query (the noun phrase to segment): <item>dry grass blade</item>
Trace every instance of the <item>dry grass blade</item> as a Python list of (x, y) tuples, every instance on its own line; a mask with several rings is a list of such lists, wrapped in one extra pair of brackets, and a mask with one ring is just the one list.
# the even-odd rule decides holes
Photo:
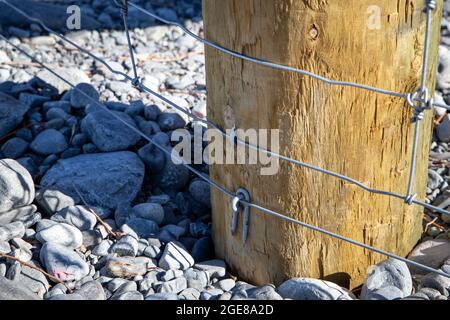
[(81, 193), (72, 181), (72, 185), (74, 189), (80, 198), (86, 208), (95, 216), (97, 220), (105, 229), (108, 234), (112, 237), (116, 239), (120, 239), (122, 236), (122, 234), (118, 232), (114, 232), (109, 225), (105, 223), (93, 209), (88, 204), (85, 200)]

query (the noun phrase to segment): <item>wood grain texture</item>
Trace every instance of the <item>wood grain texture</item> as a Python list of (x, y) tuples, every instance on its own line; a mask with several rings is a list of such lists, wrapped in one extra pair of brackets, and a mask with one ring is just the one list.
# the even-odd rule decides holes
[[(207, 47), (206, 62), (209, 119), (223, 127), (280, 129), (280, 153), (354, 178), (372, 187), (402, 193), (406, 192), (413, 132), (410, 122), (411, 110), (402, 99), (389, 97), (360, 89), (331, 86), (305, 76), (267, 68), (237, 59)], [(400, 92), (413, 92), (419, 84), (422, 61), (425, 20), (422, 0), (381, 0), (376, 2), (381, 9), (381, 29), (369, 31), (367, 8), (375, 2), (371, 0), (203, 0), (203, 10), (206, 38), (238, 52), (310, 71), (336, 80), (351, 81)], [(353, 185), (325, 175), (281, 161), (278, 175), (261, 177), (258, 165), (211, 165), (211, 178), (231, 190), (246, 186), (256, 203), (308, 223), (371, 245), (405, 256), (417, 242), (421, 234), (422, 208), (405, 205), (401, 200), (368, 193)], [(367, 267), (382, 260), (382, 256), (272, 217), (252, 208), (249, 238), (244, 246), (241, 242), (241, 222), (236, 236), (230, 235), (231, 200), (213, 188), (212, 196), (213, 214), (213, 231), (216, 253), (226, 261), (239, 277), (260, 284), (269, 282), (277, 284), (290, 277), (299, 276), (325, 278), (351, 288), (361, 284), (366, 274)], [(427, 112), (422, 124), (414, 189), (420, 199), (425, 196), (427, 173), (427, 160), (432, 130), (431, 113)], [(434, 86), (442, 1), (438, 1), (439, 5), (432, 22), (431, 62), (428, 82), (430, 91)]]

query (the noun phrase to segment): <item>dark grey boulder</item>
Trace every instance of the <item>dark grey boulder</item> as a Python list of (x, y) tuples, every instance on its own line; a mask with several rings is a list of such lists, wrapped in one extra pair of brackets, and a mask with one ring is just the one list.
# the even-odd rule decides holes
[(84, 154), (71, 158), (59, 160), (44, 176), (41, 181), (42, 186), (57, 189), (70, 196), (78, 202), (80, 199), (73, 186), (74, 184), (89, 205), (102, 207), (111, 209), (115, 209), (120, 204), (131, 203), (139, 192), (143, 181), (145, 168), (143, 163), (135, 153), (124, 151), (126, 152), (120, 152), (89, 154)]
[[(99, 150), (106, 152), (125, 150), (134, 145), (140, 140), (140, 135), (138, 134), (111, 114), (103, 110), (99, 110), (88, 113), (81, 123), (81, 130), (86, 134)], [(134, 120), (126, 114), (122, 112), (112, 111), (118, 117), (136, 129), (136, 127)]]
[(64, 135), (60, 132), (54, 129), (48, 129), (39, 133), (34, 140), (30, 143), (30, 148), (35, 152), (42, 155), (47, 155), (59, 153), (63, 152), (68, 146), (67, 140)]
[(17, 125), (21, 123), (25, 114), (30, 108), (23, 104), (18, 100), (7, 94), (0, 92), (0, 136), (3, 136), (13, 130)]

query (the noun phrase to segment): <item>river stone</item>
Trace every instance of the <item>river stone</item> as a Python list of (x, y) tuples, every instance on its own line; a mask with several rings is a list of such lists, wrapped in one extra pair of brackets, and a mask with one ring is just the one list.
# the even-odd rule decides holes
[(75, 200), (71, 197), (65, 194), (58, 190), (45, 188), (40, 190), (36, 194), (36, 201), (39, 205), (48, 215), (52, 215), (58, 211), (66, 207), (75, 205)]
[(0, 226), (0, 241), (8, 241), (14, 238), (20, 238), (24, 236), (25, 232), (25, 227), (23, 223), (19, 221), (17, 221), (8, 224), (4, 226)]
[(75, 249), (80, 247), (83, 241), (83, 237), (81, 231), (75, 227), (71, 225), (64, 223), (58, 223), (43, 229), (36, 233), (35, 238), (42, 243), (47, 243), (47, 242), (59, 244), (69, 248)]
[(142, 162), (134, 153), (125, 151), (126, 152), (120, 152), (89, 154), (80, 155), (72, 158), (59, 160), (44, 176), (41, 181), (41, 185), (47, 187), (55, 188), (61, 191), (75, 199), (79, 200), (79, 198), (71, 182), (73, 182), (85, 200), (89, 205), (102, 207), (110, 209), (115, 209), (119, 204), (130, 203), (136, 196), (140, 190), (143, 180), (145, 167)]
[[(443, 239), (433, 239), (420, 243), (418, 246), (417, 245), (407, 258), (411, 260), (428, 266), (434, 268), (440, 268), (443, 263), (450, 257), (450, 241)], [(409, 264), (409, 268), (412, 274), (425, 274), (428, 272), (420, 268), (410, 265)]]
[(219, 259), (213, 259), (215, 260), (210, 260), (201, 262), (194, 265), (194, 268), (198, 270), (207, 272), (209, 274), (210, 278), (220, 278), (225, 276), (226, 274), (226, 265), (224, 261)]
[(22, 139), (17, 137), (14, 137), (5, 142), (1, 148), (1, 152), (2, 152), (4, 157), (7, 158), (11, 158), (16, 159), (22, 156), (25, 151), (27, 150), (29, 143), (26, 141)]
[(164, 211), (163, 207), (159, 204), (155, 203), (142, 203), (133, 207), (131, 212), (132, 216), (139, 218), (151, 220), (160, 225), (164, 219)]
[(18, 281), (12, 281), (0, 275), (0, 300), (42, 300), (39, 296), (34, 293), (27, 287), (22, 283)]
[[(45, 293), (49, 290), (50, 286), (45, 275), (39, 271), (26, 266), (22, 266), (21, 271), (14, 280), (21, 282), (23, 284), (40, 297), (43, 298)], [(35, 262), (30, 264), (32, 264), (36, 266)]]
[(370, 267), (366, 280), (362, 288), (361, 295), (361, 299), (368, 300), (388, 300), (404, 298), (410, 295), (412, 290), (412, 279), (408, 267), (405, 262), (400, 261), (393, 259), (389, 259)]
[(170, 242), (166, 244), (166, 245), (163, 253), (157, 265), (165, 270), (173, 269), (177, 269), (186, 270), (194, 264), (194, 261), (192, 257), (183, 247), (178, 244), (174, 242)]
[(135, 257), (114, 257), (110, 256), (107, 261), (105, 266), (106, 270), (108, 276), (114, 277), (118, 277), (127, 279), (132, 278), (139, 275), (143, 275), (147, 272), (148, 266), (150, 259), (143, 257), (133, 258)]
[(40, 259), (46, 270), (49, 273), (63, 281), (70, 281), (74, 280), (77, 281), (89, 274), (89, 266), (76, 252), (71, 249), (59, 244), (48, 242), (42, 246), (40, 253)]
[(80, 83), (75, 86), (75, 88), (70, 91), (70, 102), (73, 108), (83, 108), (90, 103), (94, 103), (94, 101), (98, 101), (99, 95), (97, 91), (91, 84), (87, 83)]
[(130, 218), (125, 224), (121, 226), (121, 229), (124, 233), (129, 234), (135, 237), (143, 238), (147, 238), (154, 234), (154, 233), (158, 231), (158, 225), (153, 221), (140, 218)]
[(84, 299), (89, 300), (104, 300), (106, 299), (105, 292), (100, 282), (96, 281), (90, 281), (86, 283), (85, 283), (77, 290), (74, 293), (81, 295)]
[(25, 105), (18, 100), (0, 91), (0, 136), (4, 136), (12, 130), (21, 123), (25, 114), (29, 109), (29, 107)]
[[(89, 114), (81, 121), (81, 130), (88, 136), (98, 149), (105, 152), (125, 150), (134, 145), (140, 140), (140, 135), (138, 134), (115, 117), (109, 113), (103, 110), (99, 110), (88, 113)], [(136, 127), (132, 118), (123, 112), (111, 111), (118, 117), (133, 127)]]
[(284, 282), (278, 287), (277, 291), (283, 298), (287, 298), (295, 300), (353, 300), (354, 298), (350, 292), (334, 283), (327, 281), (309, 278), (293, 278)]
[(13, 209), (29, 205), (34, 201), (35, 194), (34, 182), (29, 172), (21, 165), (16, 161), (12, 159), (2, 159), (0, 162), (0, 217), (3, 212), (7, 212)]
[(48, 129), (39, 133), (31, 143), (30, 148), (35, 152), (42, 155), (47, 155), (59, 153), (63, 152), (68, 146), (67, 141), (65, 137), (61, 132), (54, 129)]
[(37, 209), (35, 205), (29, 205), (27, 206), (19, 207), (6, 212), (0, 213), (0, 226), (3, 226), (12, 222), (19, 221), (23, 221), (23, 220), (33, 216)]
[(83, 206), (79, 205), (77, 206), (70, 206), (66, 207), (59, 211), (51, 217), (51, 220), (59, 222), (63, 222), (71, 225), (77, 228), (82, 231), (92, 230), (95, 226), (97, 222), (97, 217)]

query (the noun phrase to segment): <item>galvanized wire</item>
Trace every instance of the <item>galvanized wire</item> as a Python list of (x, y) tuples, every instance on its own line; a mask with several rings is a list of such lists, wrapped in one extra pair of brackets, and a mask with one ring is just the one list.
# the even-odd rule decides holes
[[(399, 260), (427, 271), (432, 272), (445, 277), (450, 278), (450, 274), (445, 273), (441, 270), (435, 269), (420, 263), (399, 256), (391, 253), (365, 244), (349, 238), (326, 230), (303, 222), (261, 206), (257, 204), (240, 199), (239, 202), (250, 207), (254, 208), (267, 214), (290, 222), (304, 227), (314, 231), (334, 238), (363, 248), (391, 258)], [(102, 104), (79, 89), (73, 84), (23, 49), (9, 41), (4, 35), (0, 33), (0, 38), (36, 63), (62, 81), (70, 86), (74, 90), (112, 116), (133, 131), (151, 143), (161, 151), (171, 158), (175, 155), (167, 148), (160, 145), (141, 131), (117, 115)], [(189, 165), (181, 158), (177, 156), (178, 161), (189, 170), (218, 190), (227, 196), (233, 198), (237, 196), (236, 194), (219, 185), (213, 181), (207, 176)]]
[[(450, 216), (450, 212), (441, 208), (433, 206), (424, 202), (415, 199), (412, 194), (403, 195), (393, 192), (372, 188), (350, 177), (303, 162), (251, 144), (227, 133), (216, 124), (208, 120), (203, 119), (197, 116), (158, 93), (145, 86), (142, 82), (137, 82), (136, 87), (146, 92), (159, 99), (170, 106), (178, 110), (194, 120), (205, 124), (213, 128), (222, 134), (226, 138), (233, 142), (246, 146), (257, 151), (302, 167), (310, 169), (320, 173), (332, 176), (355, 185), (360, 188), (371, 193), (398, 198), (403, 200), (409, 204), (415, 204), (443, 214)], [(38, 19), (32, 17), (27, 14), (13, 5), (4, 0), (0, 0), (0, 2), (6, 3), (12, 8), (32, 21), (38, 23), (47, 31), (55, 35), (64, 41), (68, 42), (82, 52), (88, 55), (95, 60), (106, 66), (109, 71), (122, 76), (132, 83), (136, 79), (123, 72), (116, 70), (109, 65), (106, 61), (80, 46), (68, 38), (45, 25), (45, 23)]]
[[(126, 80), (130, 81), (138, 88), (157, 97), (164, 102), (186, 114), (195, 120), (211, 126), (220, 132), (228, 139), (237, 143), (278, 158), (337, 178), (353, 184), (371, 193), (390, 196), (404, 200), (411, 204), (415, 204), (445, 214), (450, 215), (448, 211), (414, 199), (409, 192), (406, 196), (400, 194), (371, 188), (356, 180), (340, 174), (316, 166), (292, 159), (250, 144), (224, 132), (221, 128), (209, 121), (198, 117), (159, 94), (148, 88), (138, 81), (137, 69), (131, 45), (131, 40), (127, 32), (127, 38), (135, 78), (131, 77), (127, 74), (113, 69), (102, 59), (81, 47), (69, 39), (49, 28), (41, 21), (30, 16), (21, 10), (4, 0), (0, 0), (29, 19), (40, 24), (44, 29), (61, 38), (104, 65), (112, 72), (123, 76)], [(335, 81), (301, 70), (276, 64), (262, 60), (242, 55), (215, 44), (195, 35), (178, 23), (168, 21), (149, 12), (144, 12), (163, 22), (176, 25), (198, 40), (221, 51), (242, 59), (270, 67), (304, 74), (333, 85), (350, 86), (403, 98), (407, 98), (408, 94), (393, 93), (388, 91), (354, 83)], [(312, 230), (395, 259), (450, 278), (450, 276), (442, 271), (434, 269), (419, 263), (406, 259), (385, 251), (305, 223), (250, 202), (240, 201), (245, 204), (268, 214), (302, 226)], [(97, 101), (91, 98), (72, 84), (22, 49), (10, 42), (7, 38), (0, 34), (1, 38), (44, 68), (87, 98), (135, 132), (154, 145), (168, 156), (176, 156), (166, 148), (158, 144), (138, 129), (125, 121)], [(233, 198), (237, 195), (211, 180), (208, 176), (190, 166), (181, 158), (177, 156), (177, 160), (189, 170), (227, 196)], [(428, 52), (426, 48), (424, 55), (424, 71), (428, 63)], [(429, 32), (430, 18), (427, 14), (427, 32)], [(426, 38), (426, 47), (429, 47), (429, 34)], [(125, 31), (128, 31), (126, 19), (124, 18)], [(143, 8), (130, 3), (139, 10)], [(443, 106), (438, 104), (434, 105)]]

